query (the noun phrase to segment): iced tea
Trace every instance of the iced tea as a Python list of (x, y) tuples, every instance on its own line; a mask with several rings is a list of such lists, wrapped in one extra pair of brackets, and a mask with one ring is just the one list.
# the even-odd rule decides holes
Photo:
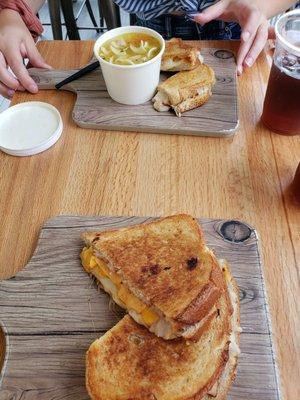
[(264, 103), (263, 112), (261, 120), (266, 126), (275, 132), (287, 135), (293, 135), (300, 134), (300, 10), (295, 10), (282, 15), (275, 25), (276, 41), (273, 63), (270, 74)]
[(276, 64), (274, 59), (269, 79), (268, 86), (265, 98), (262, 118), (262, 122), (273, 131), (288, 135), (300, 134), (300, 77), (290, 75), (279, 68)]

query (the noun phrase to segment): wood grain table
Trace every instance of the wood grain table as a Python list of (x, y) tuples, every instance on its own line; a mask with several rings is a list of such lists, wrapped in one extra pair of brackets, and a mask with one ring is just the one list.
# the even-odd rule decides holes
[[(35, 95), (24, 93), (16, 94), (13, 100), (14, 104), (30, 100), (46, 101), (60, 109), (64, 123), (63, 136), (56, 145), (46, 152), (32, 157), (18, 158), (0, 153), (0, 279), (4, 279), (17, 273), (31, 257), (41, 225), (48, 218), (58, 214), (159, 216), (179, 212), (187, 212), (199, 217), (245, 220), (258, 231), (273, 327), (273, 333), (281, 379), (283, 398), (293, 400), (300, 399), (300, 347), (299, 299), (300, 229), (300, 206), (296, 204), (289, 192), (289, 185), (300, 159), (300, 137), (284, 137), (272, 133), (261, 125), (259, 121), (270, 67), (270, 57), (264, 52), (256, 64), (240, 78), (238, 84), (240, 127), (235, 136), (229, 139), (203, 138), (197, 137), (85, 130), (77, 127), (71, 120), (71, 111), (75, 99), (74, 94), (67, 92), (41, 91)], [(88, 62), (92, 54), (92, 42), (57, 42), (39, 42), (39, 48), (46, 61), (56, 68), (77, 68)], [(223, 42), (223, 47), (236, 51), (237, 43)]]

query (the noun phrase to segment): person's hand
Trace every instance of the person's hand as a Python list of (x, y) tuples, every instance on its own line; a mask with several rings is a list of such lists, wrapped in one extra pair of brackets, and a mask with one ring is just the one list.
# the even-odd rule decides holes
[(237, 56), (237, 73), (240, 75), (243, 71), (243, 67), (251, 67), (264, 47), (268, 38), (268, 30), (269, 26), (267, 18), (259, 8), (259, 3), (255, 1), (243, 0), (221, 0), (216, 3), (195, 16), (194, 18), (196, 22), (202, 25), (216, 19), (222, 20), (227, 22), (234, 21), (239, 23), (242, 31), (241, 36), (241, 44)]
[[(19, 14), (12, 10), (4, 9), (0, 11), (0, 92), (4, 97), (11, 98), (16, 90), (24, 90), (26, 89), (32, 93), (36, 93), (38, 90), (37, 85), (29, 75), (23, 63), (23, 58), (28, 58), (32, 66), (47, 69), (51, 68), (44, 60), (37, 49), (30, 33)], [(10, 67), (16, 77), (15, 77), (8, 71), (8, 67)]]

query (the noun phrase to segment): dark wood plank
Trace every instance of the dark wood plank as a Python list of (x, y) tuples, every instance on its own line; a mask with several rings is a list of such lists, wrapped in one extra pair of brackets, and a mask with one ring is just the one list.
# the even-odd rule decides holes
[[(227, 50), (207, 47), (201, 50), (206, 63), (215, 69), (216, 76), (216, 83), (213, 89), (213, 95), (209, 101), (201, 107), (183, 114), (181, 118), (176, 117), (172, 111), (159, 113), (154, 110), (151, 102), (136, 106), (128, 106), (117, 103), (110, 98), (107, 92), (100, 69), (64, 86), (64, 90), (69, 90), (77, 93), (77, 98), (72, 115), (74, 120), (80, 127), (87, 128), (109, 130), (134, 131), (144, 132), (226, 137), (232, 135), (238, 126), (237, 95), (234, 53)], [(77, 70), (63, 71), (43, 71), (31, 68), (30, 73), (41, 89), (53, 89), (56, 84)], [(162, 74), (160, 79), (165, 79), (166, 74)]]
[[(85, 353), (92, 341), (114, 325), (124, 313), (116, 306), (111, 304), (108, 298), (85, 273), (80, 266), (79, 253), (82, 247), (80, 235), (84, 230), (102, 230), (131, 225), (150, 219), (141, 217), (92, 217), (60, 216), (46, 222), (40, 234), (36, 251), (26, 268), (9, 280), (0, 283), (0, 320), (5, 326), (8, 354), (0, 396), (0, 400), (15, 399), (38, 400), (88, 400), (84, 380), (85, 367), (84, 362)], [(213, 248), (218, 257), (228, 259), (240, 288), (242, 333), (241, 338), (241, 355), (236, 380), (230, 392), (229, 399), (277, 400), (280, 398), (266, 303), (256, 232), (245, 224), (238, 222), (201, 219), (208, 245)]]

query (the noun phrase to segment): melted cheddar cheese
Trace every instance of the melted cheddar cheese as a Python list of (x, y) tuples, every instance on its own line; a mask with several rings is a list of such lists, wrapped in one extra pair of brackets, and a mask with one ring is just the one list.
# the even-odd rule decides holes
[(120, 276), (116, 273), (111, 271), (108, 267), (104, 260), (94, 256), (92, 248), (84, 248), (81, 253), (81, 257), (82, 263), (86, 271), (93, 275), (101, 281), (101, 278), (106, 278), (110, 280), (115, 286), (116, 290), (117, 303), (121, 305), (124, 304), (127, 310), (133, 310), (141, 316), (142, 321), (145, 325), (150, 326), (156, 322), (159, 318), (158, 314), (156, 313), (129, 291), (122, 283)]

